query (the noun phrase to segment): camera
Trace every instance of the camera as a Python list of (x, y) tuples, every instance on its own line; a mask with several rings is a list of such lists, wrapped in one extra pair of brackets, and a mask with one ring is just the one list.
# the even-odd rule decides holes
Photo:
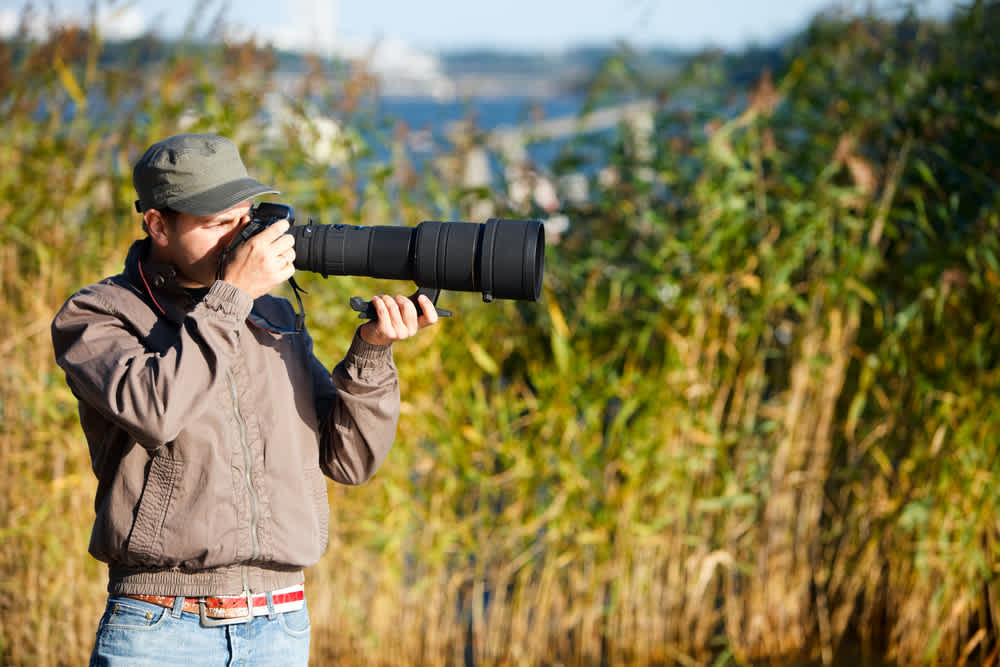
[[(536, 301), (540, 298), (544, 269), (545, 238), (543, 222), (536, 220), (489, 219), (484, 223), (424, 221), (414, 227), (394, 226), (322, 225), (310, 221), (305, 225), (295, 226), (294, 212), (291, 206), (263, 201), (252, 208), (250, 221), (227, 251), (276, 221), (287, 218), (292, 224), (288, 232), (295, 240), (295, 268), (324, 275), (349, 275), (414, 281), (419, 289), (413, 296), (424, 292), (435, 304), (440, 289), (481, 293), (485, 302), (501, 299)], [(366, 313), (353, 298), (352, 305), (366, 317)]]

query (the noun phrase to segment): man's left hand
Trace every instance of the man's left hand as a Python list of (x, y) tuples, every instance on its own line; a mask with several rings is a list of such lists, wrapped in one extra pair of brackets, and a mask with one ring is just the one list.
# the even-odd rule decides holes
[(438, 320), (437, 311), (430, 299), (421, 293), (418, 297), (422, 312), (418, 317), (416, 307), (408, 297), (400, 295), (393, 297), (385, 295), (373, 297), (372, 301), (377, 314), (377, 320), (371, 321), (361, 326), (359, 333), (362, 339), (372, 345), (384, 345), (414, 336), (419, 330), (432, 325)]

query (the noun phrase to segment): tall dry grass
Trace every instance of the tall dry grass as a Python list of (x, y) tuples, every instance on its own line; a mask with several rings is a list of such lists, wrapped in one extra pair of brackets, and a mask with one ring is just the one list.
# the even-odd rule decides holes
[[(909, 664), (995, 664), (996, 658), (998, 347), (998, 122), (997, 3), (980, 1), (943, 26), (917, 20), (818, 20), (788, 48), (783, 66), (732, 97), (728, 59), (705, 54), (668, 89), (649, 90), (620, 55), (595, 80), (594, 103), (609, 91), (658, 95), (665, 101), (644, 132), (625, 126), (611, 135), (581, 135), (567, 146), (552, 170), (589, 174), (590, 198), (563, 204), (572, 226), (549, 250), (545, 294), (540, 304), (480, 304), (477, 295), (446, 294), (456, 317), (396, 350), (405, 399), (397, 445), (375, 480), (358, 488), (331, 487), (331, 549), (307, 575), (316, 664), (846, 664), (862, 659)], [(364, 111), (372, 80), (361, 66), (333, 68), (319, 61), (276, 116), (275, 55), (249, 44), (207, 47), (192, 43), (157, 61), (157, 40), (139, 40), (129, 48), (141, 71), (112, 60), (94, 31), (66, 28), (37, 43), (23, 36), (0, 47), (0, 214), (3, 374), (0, 397), (0, 587), (0, 655), (5, 664), (79, 664), (86, 659), (104, 597), (105, 572), (87, 553), (94, 484), (73, 401), (51, 356), (47, 327), (56, 308), (76, 288), (119, 270), (126, 247), (139, 233), (130, 181), (131, 163), (150, 142), (181, 129), (233, 135), (258, 178), (278, 183), (301, 217), (383, 224), (464, 218), (482, 193), (463, 190), (458, 172), (465, 145), (441, 145), (433, 160), (413, 166), (399, 137)], [(302, 275), (316, 348), (334, 362), (356, 326), (346, 299), (399, 285)], [(511, 204), (500, 182), (488, 193), (501, 215), (527, 217), (541, 212)], [(324, 136), (315, 110), (342, 121), (340, 133)]]

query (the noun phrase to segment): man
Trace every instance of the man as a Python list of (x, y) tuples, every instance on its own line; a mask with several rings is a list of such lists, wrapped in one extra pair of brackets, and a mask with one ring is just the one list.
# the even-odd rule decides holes
[(123, 272), (74, 293), (55, 317), (52, 328), (55, 355), (76, 398), (98, 482), (90, 552), (109, 566), (108, 604), (98, 629), (91, 665), (307, 664), (309, 649), (309, 620), (303, 592), (303, 568), (315, 564), (327, 546), (329, 511), (323, 474), (345, 485), (367, 481), (385, 459), (393, 441), (399, 413), (399, 389), (390, 343), (407, 338), (438, 319), (433, 305), (423, 296), (421, 316), (407, 297), (375, 297), (378, 319), (360, 325), (344, 358), (330, 373), (314, 355), (311, 340), (288, 301), (267, 294), (293, 274), (295, 254), (288, 221), (279, 221), (237, 246), (223, 263), (223, 252), (248, 221), (252, 197), (277, 191), (249, 177), (235, 145), (225, 137), (179, 134), (152, 145), (135, 165), (133, 179), (147, 237), (131, 246)]

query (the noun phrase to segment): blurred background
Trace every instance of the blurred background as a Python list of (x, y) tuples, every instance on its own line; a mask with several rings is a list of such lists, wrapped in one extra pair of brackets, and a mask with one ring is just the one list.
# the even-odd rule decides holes
[[(438, 303), (456, 316), (395, 350), (404, 396), (396, 447), (374, 480), (358, 488), (331, 486), (330, 550), (307, 574), (315, 664), (830, 665), (997, 664), (1000, 440), (1000, 318), (993, 307), (1000, 281), (1000, 3), (667, 2), (651, 0), (527, 3), (181, 2), (68, 2), (0, 2), (0, 429), (0, 664), (69, 665), (85, 663), (105, 598), (106, 568), (87, 555), (95, 484), (73, 397), (52, 357), (48, 324), (73, 290), (120, 271), (127, 246), (143, 232), (132, 204), (131, 165), (151, 142), (181, 131), (222, 133), (235, 139), (253, 176), (278, 187), (301, 221), (411, 226), (425, 220), (540, 219), (548, 242), (541, 301), (483, 303), (477, 294), (445, 292)], [(317, 350), (332, 365), (344, 354), (356, 325), (350, 296), (412, 291), (412, 284), (298, 273)]]

